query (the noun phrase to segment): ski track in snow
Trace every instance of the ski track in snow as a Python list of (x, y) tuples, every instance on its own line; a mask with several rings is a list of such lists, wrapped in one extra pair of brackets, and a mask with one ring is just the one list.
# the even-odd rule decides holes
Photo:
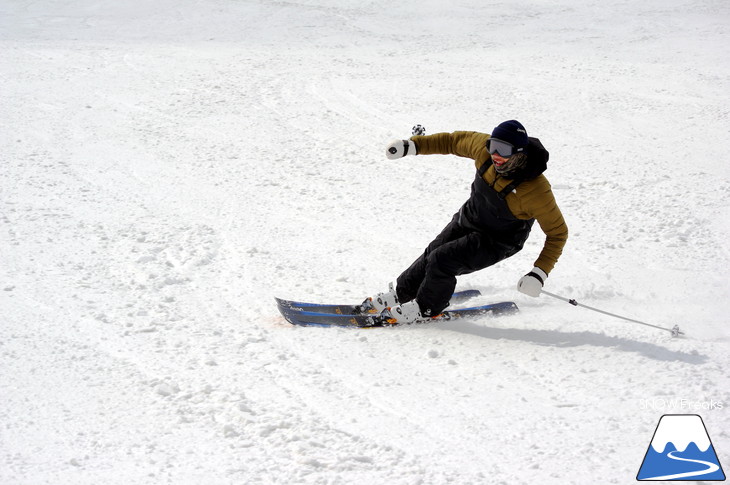
[[(0, 6), (0, 166), (0, 483), (315, 483), (319, 484), (624, 483), (633, 480), (657, 420), (665, 412), (701, 412), (722, 462), (730, 449), (727, 300), (730, 174), (727, 168), (730, 66), (726, 58), (728, 6), (696, 0), (612, 5), (597, 2), (419, 5), (343, 2), (81, 2), (62, 4), (45, 0)], [(571, 231), (567, 249), (547, 283), (550, 290), (607, 310), (670, 327), (676, 322), (689, 336), (682, 340), (543, 298), (531, 299), (517, 294), (513, 285), (532, 265), (544, 241), (538, 226), (521, 254), (488, 270), (460, 278), (460, 288), (480, 288), (486, 301), (514, 299), (523, 310), (518, 316), (379, 330), (292, 328), (278, 315), (273, 297), (354, 303), (384, 286), (418, 255), (467, 197), (474, 169), (470, 161), (434, 156), (388, 162), (382, 154), (389, 139), (409, 136), (412, 124), (423, 123), (429, 133), (467, 129), (490, 131), (500, 120), (518, 117), (552, 152), (548, 174)], [(675, 399), (724, 402), (722, 410), (664, 409), (655, 405)]]

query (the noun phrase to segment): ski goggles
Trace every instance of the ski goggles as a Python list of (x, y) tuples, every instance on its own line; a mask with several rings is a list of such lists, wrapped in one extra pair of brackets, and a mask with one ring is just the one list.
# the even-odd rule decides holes
[(491, 156), (492, 155), (497, 154), (504, 158), (508, 158), (515, 153), (520, 152), (524, 150), (523, 148), (517, 148), (513, 145), (509, 143), (499, 139), (495, 138), (489, 138), (487, 142), (486, 146)]

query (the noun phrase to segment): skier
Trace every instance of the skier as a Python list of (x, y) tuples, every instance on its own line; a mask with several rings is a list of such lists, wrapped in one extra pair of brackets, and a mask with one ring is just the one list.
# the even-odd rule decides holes
[(533, 297), (539, 296), (542, 287), (561, 254), (568, 237), (568, 229), (547, 180), (544, 175), (549, 154), (537, 138), (529, 137), (523, 125), (514, 119), (499, 124), (490, 134), (467, 131), (434, 134), (429, 136), (416, 135), (407, 140), (396, 140), (387, 147), (386, 156), (392, 160), (410, 155), (449, 154), (474, 159), (476, 174), (469, 198), (437, 237), (430, 243), (421, 256), (397, 278), (396, 286), (389, 284), (389, 290), (366, 299), (363, 306), (384, 314), (391, 323), (414, 323), (439, 315), (448, 305), (456, 284), (456, 276), (483, 269), (511, 256), (521, 250), (536, 219), (546, 236), (544, 246), (531, 271), (520, 278), (517, 287), (519, 291)]

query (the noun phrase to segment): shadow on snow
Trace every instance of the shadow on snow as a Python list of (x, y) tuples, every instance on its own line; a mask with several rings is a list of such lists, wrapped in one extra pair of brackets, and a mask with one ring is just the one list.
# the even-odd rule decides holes
[(656, 344), (644, 342), (587, 331), (575, 332), (567, 332), (550, 330), (528, 329), (514, 329), (484, 326), (466, 321), (446, 322), (443, 328), (449, 330), (495, 340), (507, 340), (533, 343), (539, 345), (565, 348), (569, 347), (588, 346), (611, 348), (625, 352), (633, 352), (654, 360), (672, 362), (676, 361), (700, 366), (708, 361), (708, 357), (704, 355), (674, 350)]

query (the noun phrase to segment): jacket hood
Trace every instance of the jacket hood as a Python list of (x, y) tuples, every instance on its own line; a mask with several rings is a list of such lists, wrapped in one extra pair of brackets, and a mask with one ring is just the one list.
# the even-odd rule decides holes
[(544, 147), (538, 138), (529, 137), (526, 151), (528, 158), (526, 165), (518, 171), (512, 176), (513, 179), (528, 180), (534, 179), (544, 172), (547, 168), (547, 163), (549, 159), (549, 153)]

